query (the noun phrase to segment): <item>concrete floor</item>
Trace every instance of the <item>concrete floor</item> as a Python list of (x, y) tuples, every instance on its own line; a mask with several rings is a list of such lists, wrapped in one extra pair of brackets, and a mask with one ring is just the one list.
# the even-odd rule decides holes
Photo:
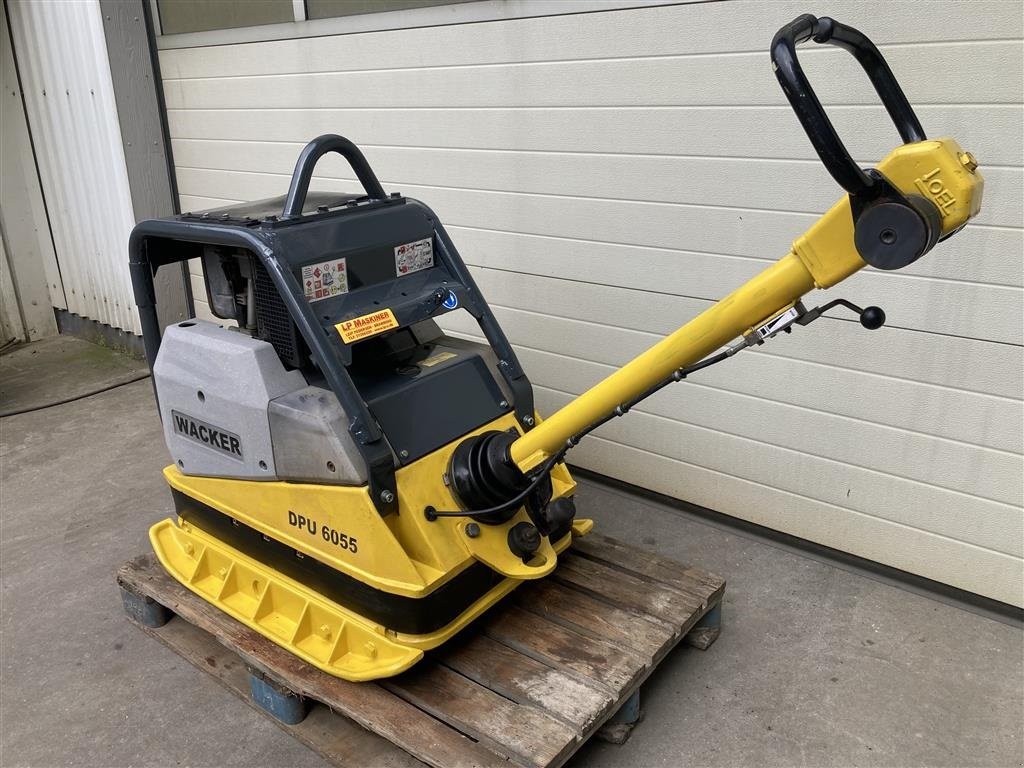
[[(56, 336), (18, 347), (0, 357), (0, 416), (37, 407), (44, 404), (76, 398), (106, 386), (112, 386), (136, 380), (148, 373), (148, 367), (145, 362), (70, 336)], [(46, 372), (46, 381), (40, 381), (40, 372)]]
[[(1024, 764), (1024, 636), (1021, 629), (589, 481), (582, 483), (578, 506), (607, 533), (727, 577), (724, 634), (706, 653), (681, 646), (658, 669), (642, 692), (647, 716), (624, 746), (588, 743), (572, 766), (1019, 766)], [(68, 404), (0, 419), (0, 581), (2, 585), (0, 666), (0, 763), (4, 766), (163, 766), (168, 765), (323, 766), (319, 758), (202, 673), (126, 622), (112, 575), (119, 564), (147, 548), (147, 526), (172, 512), (160, 475), (166, 455), (148, 381), (141, 381)], [(61, 369), (38, 369), (40, 388)]]

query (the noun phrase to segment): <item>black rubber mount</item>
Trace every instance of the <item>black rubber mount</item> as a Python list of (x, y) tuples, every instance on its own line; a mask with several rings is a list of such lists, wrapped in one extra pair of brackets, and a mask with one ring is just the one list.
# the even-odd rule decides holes
[(882, 192), (877, 199), (864, 203), (851, 198), (855, 224), (854, 236), (856, 248), (865, 262), (878, 269), (895, 270), (908, 266), (934, 247), (941, 234), (941, 220), (937, 207), (923, 197), (913, 194), (904, 196), (877, 172), (871, 172)]
[(541, 536), (536, 526), (527, 522), (519, 522), (509, 529), (507, 537), (508, 546), (511, 552), (525, 561), (530, 559), (539, 548), (541, 543)]
[[(449, 469), (451, 488), (461, 507), (466, 510), (485, 509), (503, 504), (524, 490), (530, 481), (511, 460), (509, 448), (519, 435), (515, 430), (507, 432), (489, 431), (468, 438), (458, 445), (453, 453)], [(517, 509), (513, 508), (500, 513), (474, 516), (476, 521), (487, 524), (502, 524), (516, 514)]]
[(570, 531), (576, 512), (575, 503), (573, 497), (562, 497), (548, 504), (543, 512), (549, 529), (547, 534), (550, 541), (554, 542), (559, 540)]

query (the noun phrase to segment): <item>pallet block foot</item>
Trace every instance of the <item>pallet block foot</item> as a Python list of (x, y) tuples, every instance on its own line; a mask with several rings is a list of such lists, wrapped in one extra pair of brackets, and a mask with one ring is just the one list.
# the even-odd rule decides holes
[(307, 701), (292, 691), (269, 680), (257, 672), (249, 670), (249, 683), (251, 698), (256, 705), (279, 721), (289, 725), (294, 725), (301, 722), (306, 718), (309, 709)]
[(641, 705), (641, 693), (639, 689), (626, 699), (617, 712), (596, 732), (595, 736), (605, 742), (616, 744), (623, 744), (628, 740), (634, 728), (643, 718), (643, 711)]
[(685, 637), (685, 641), (690, 645), (701, 650), (706, 650), (720, 636), (722, 619), (722, 605), (720, 601), (710, 609), (697, 623)]
[(174, 615), (169, 609), (147, 596), (137, 594), (122, 587), (120, 591), (124, 610), (131, 619), (146, 627), (153, 628), (159, 628), (166, 624)]

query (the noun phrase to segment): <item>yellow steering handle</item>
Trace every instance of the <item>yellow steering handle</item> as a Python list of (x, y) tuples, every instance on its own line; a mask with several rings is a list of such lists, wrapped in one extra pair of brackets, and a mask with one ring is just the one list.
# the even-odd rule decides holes
[[(866, 266), (855, 241), (855, 223), (850, 198), (847, 194), (795, 241), (791, 252), (723, 299), (518, 438), (510, 447), (510, 458), (521, 471), (528, 472), (558, 453), (570, 439), (681, 368), (695, 363), (727, 343), (789, 308), (812, 288), (829, 288)], [(928, 212), (940, 227), (934, 239), (943, 239), (961, 229), (980, 209), (984, 181), (973, 157), (950, 138), (905, 144), (892, 151), (876, 169), (901, 194), (935, 209)]]

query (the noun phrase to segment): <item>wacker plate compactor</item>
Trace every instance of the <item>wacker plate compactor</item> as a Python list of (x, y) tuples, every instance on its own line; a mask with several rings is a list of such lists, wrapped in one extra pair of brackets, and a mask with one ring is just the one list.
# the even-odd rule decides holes
[[(779, 31), (770, 50), (777, 78), (827, 170), (847, 193), (772, 266), (544, 421), (535, 411), (530, 382), (440, 220), (424, 203), (384, 190), (359, 149), (341, 136), (320, 136), (302, 150), (286, 197), (140, 223), (130, 239), (130, 264), (171, 463), (165, 470), (178, 518), (157, 523), (149, 533), (155, 552), (169, 573), (198, 595), (304, 660), (338, 677), (359, 681), (396, 675), (455, 634), (522, 583), (552, 573), (561, 554), (592, 522), (575, 518), (574, 485), (562, 458), (584, 435), (675, 380), (815, 319), (837, 304), (854, 311), (869, 330), (883, 325), (884, 312), (839, 300), (808, 310), (800, 299), (813, 288), (830, 288), (868, 264), (888, 271), (907, 266), (965, 225), (979, 211), (983, 182), (972, 156), (951, 139), (929, 140), (880, 52), (863, 34), (834, 20), (804, 15)], [(850, 158), (797, 62), (795, 46), (810, 39), (848, 49), (862, 65), (904, 141), (872, 170), (863, 170)], [(158, 268), (193, 257), (203, 260), (209, 308), (233, 327), (192, 319), (159, 331), (152, 278)], [(307, 193), (316, 162), (327, 152), (339, 152), (350, 164), (366, 194)], [(459, 309), (476, 318), (487, 345), (444, 335), (434, 320)]]

